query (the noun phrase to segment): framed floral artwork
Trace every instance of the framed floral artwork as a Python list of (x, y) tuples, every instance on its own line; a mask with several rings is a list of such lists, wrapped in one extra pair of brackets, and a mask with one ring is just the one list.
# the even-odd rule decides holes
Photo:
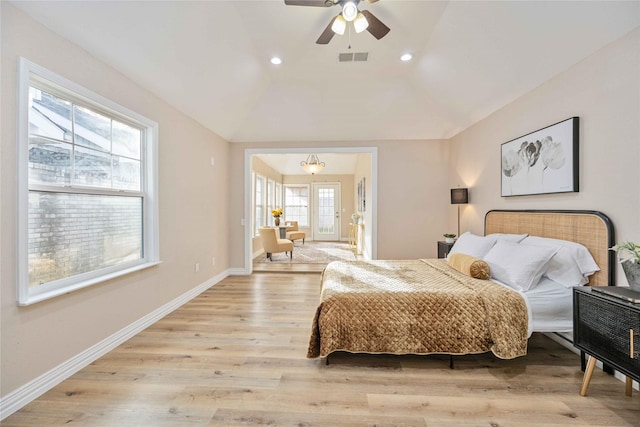
[(579, 176), (578, 171), (579, 155), (579, 117), (573, 117), (507, 142), (501, 145), (501, 197), (541, 194), (575, 192), (579, 192)]

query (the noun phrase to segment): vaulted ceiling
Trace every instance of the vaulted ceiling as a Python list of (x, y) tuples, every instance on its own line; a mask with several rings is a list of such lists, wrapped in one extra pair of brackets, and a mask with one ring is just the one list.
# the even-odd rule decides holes
[[(463, 130), (640, 25), (640, 2), (634, 1), (422, 1), (383, 0), (370, 4), (362, 1), (358, 7), (369, 10), (392, 29), (381, 41), (366, 33), (337, 36), (326, 46), (314, 43), (329, 21), (339, 12), (339, 8), (287, 6), (283, 0), (233, 1), (204, 1), (15, 1), (11, 2), (60, 35), (67, 38), (231, 142), (387, 140), (448, 138)], [(367, 62), (338, 62), (338, 54), (348, 52), (368, 52)], [(406, 51), (414, 55), (413, 61), (403, 62), (398, 59)], [(284, 61), (277, 67), (268, 61), (275, 54)]]

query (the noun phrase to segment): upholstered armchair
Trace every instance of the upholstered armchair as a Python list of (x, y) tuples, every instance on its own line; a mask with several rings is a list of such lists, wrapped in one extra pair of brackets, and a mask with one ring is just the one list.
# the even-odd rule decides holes
[(304, 241), (306, 237), (306, 233), (298, 230), (298, 221), (287, 221), (286, 224), (287, 227), (286, 238), (292, 241), (296, 240), (297, 239), (302, 239), (304, 245)]
[(277, 228), (265, 227), (259, 227), (259, 233), (262, 241), (263, 247), (269, 260), (272, 261), (272, 254), (275, 253), (282, 252), (289, 253), (290, 257), (292, 260), (293, 246), (293, 241), (286, 239), (280, 239), (277, 234), (278, 230)]

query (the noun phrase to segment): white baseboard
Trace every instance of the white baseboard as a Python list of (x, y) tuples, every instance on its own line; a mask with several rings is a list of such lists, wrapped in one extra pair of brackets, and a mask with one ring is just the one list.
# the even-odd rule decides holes
[(12, 392), (0, 398), (0, 421), (4, 419), (88, 365), (126, 341), (140, 332), (230, 275), (230, 271), (226, 270), (183, 294), (105, 339), (94, 345)]
[(228, 270), (230, 276), (231, 275), (247, 275), (251, 274), (244, 269), (244, 268), (232, 268)]

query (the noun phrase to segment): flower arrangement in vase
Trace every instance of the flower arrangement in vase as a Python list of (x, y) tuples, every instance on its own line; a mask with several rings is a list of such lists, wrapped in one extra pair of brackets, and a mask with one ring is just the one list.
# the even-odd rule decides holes
[(274, 222), (276, 226), (279, 226), (280, 222), (280, 217), (282, 216), (283, 212), (282, 208), (276, 208), (278, 209), (273, 209), (271, 212), (274, 219)]
[(626, 241), (613, 246), (613, 247), (609, 249), (616, 252), (622, 266), (630, 288), (635, 291), (640, 292), (640, 245)]

